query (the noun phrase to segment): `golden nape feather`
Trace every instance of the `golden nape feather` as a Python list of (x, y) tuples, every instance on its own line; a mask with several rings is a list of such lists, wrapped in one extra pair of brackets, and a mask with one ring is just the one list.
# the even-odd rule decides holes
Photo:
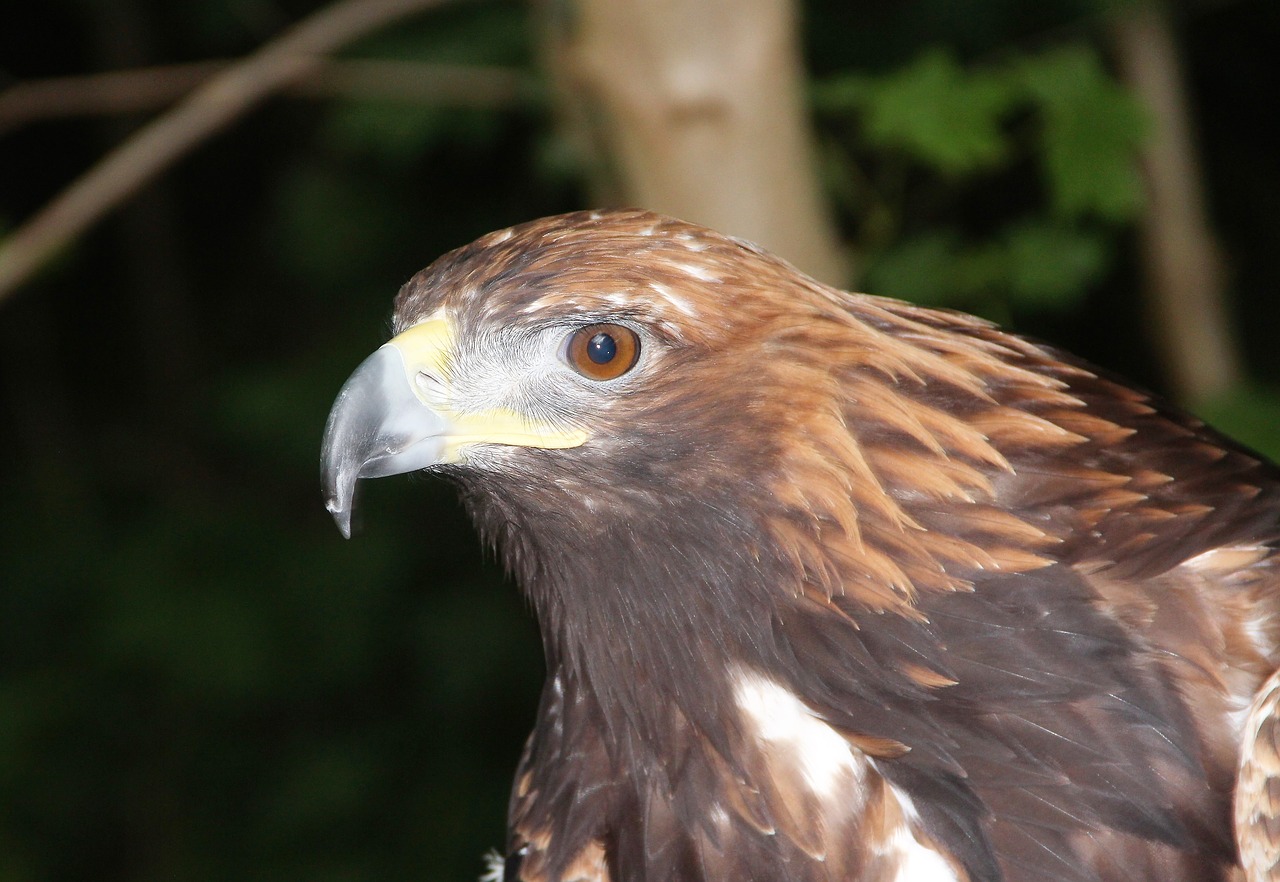
[(1280, 671), (1276, 671), (1266, 682), (1253, 702), (1243, 728), (1234, 804), (1234, 820), (1241, 865), (1249, 882), (1278, 882), (1280, 878), (1280, 722), (1277, 718), (1277, 710), (1280, 705)]
[(356, 369), (331, 412), (323, 450), (327, 505), (347, 532), (358, 479), (425, 469), (456, 484), (483, 537), (495, 546), (532, 604), (544, 639), (548, 679), (510, 798), (508, 842), (493, 878), (527, 882), (678, 882), (808, 880), (986, 882), (1270, 879), (1277, 861), (1275, 672), (1280, 663), (1280, 475), (1274, 466), (1173, 407), (1062, 352), (965, 315), (831, 289), (754, 246), (678, 220), (632, 210), (565, 214), (491, 234), (444, 256), (405, 284), (396, 302), (395, 337)]

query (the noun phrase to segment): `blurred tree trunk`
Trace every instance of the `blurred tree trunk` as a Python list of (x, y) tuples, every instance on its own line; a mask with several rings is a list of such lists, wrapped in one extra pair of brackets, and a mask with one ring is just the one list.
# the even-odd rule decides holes
[(850, 272), (820, 190), (811, 128), (806, 114), (795, 3), (785, 0), (549, 0), (548, 65), (559, 88), (568, 131), (596, 168), (593, 196), (603, 204), (635, 204), (706, 225), (760, 243), (825, 282), (844, 283)]
[(1202, 402), (1226, 392), (1238, 383), (1243, 372), (1225, 303), (1224, 276), (1219, 252), (1210, 228), (1194, 141), (1189, 103), (1182, 78), (1177, 47), (1167, 15), (1157, 3), (1136, 3), (1116, 17), (1113, 37), (1122, 76), (1147, 109), (1155, 129), (1141, 159), (1147, 186), (1147, 203), (1139, 225), (1144, 276), (1150, 311), (1158, 331), (1157, 345), (1175, 396), (1187, 402)]

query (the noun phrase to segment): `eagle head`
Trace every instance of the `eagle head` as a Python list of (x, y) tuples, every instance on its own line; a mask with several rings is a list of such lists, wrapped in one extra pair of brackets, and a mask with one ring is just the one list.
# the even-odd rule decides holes
[(324, 476), (329, 509), (347, 533), (356, 479), (430, 468), (544, 517), (581, 508), (594, 514), (577, 526), (589, 530), (616, 517), (640, 519), (668, 509), (671, 496), (700, 496), (708, 507), (727, 492), (744, 493), (743, 478), (770, 470), (815, 398), (826, 392), (832, 418), (832, 378), (845, 321), (828, 291), (751, 245), (695, 226), (641, 211), (579, 213), (528, 223), (484, 237), (437, 260), (407, 283), (396, 300), (395, 337), (362, 365), (345, 385), (326, 431)]

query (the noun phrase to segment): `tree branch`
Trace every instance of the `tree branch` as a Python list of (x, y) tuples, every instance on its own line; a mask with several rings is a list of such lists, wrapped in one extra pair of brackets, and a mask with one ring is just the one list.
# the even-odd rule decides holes
[(184, 154), (273, 93), (314, 72), (322, 62), (319, 57), (397, 19), (457, 0), (340, 0), (310, 16), (256, 52), (213, 77), (171, 111), (157, 119), (106, 156), (0, 244), (0, 301), (10, 294), (52, 256), (137, 189)]
[(135, 70), (115, 71), (79, 76), (60, 77), (17, 83), (0, 92), (0, 136), (37, 120), (81, 116), (106, 115), (139, 112), (166, 105), (177, 99), (226, 66), (227, 62), (213, 61), (151, 67)]
[[(531, 76), (516, 69), (375, 59), (325, 60), (309, 75), (281, 88), (282, 93), (305, 97), (359, 97), (469, 107), (505, 107), (538, 97)], [(235, 62), (215, 60), (20, 82), (0, 93), (0, 136), (37, 121), (77, 117), (136, 113), (166, 107)]]

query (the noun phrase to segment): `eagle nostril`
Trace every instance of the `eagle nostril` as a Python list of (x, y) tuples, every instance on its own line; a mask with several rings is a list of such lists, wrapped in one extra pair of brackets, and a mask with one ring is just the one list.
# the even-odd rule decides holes
[(445, 385), (441, 379), (435, 375), (424, 371), (419, 371), (415, 376), (414, 381), (421, 397), (425, 400), (432, 403), (439, 403), (445, 399), (446, 395)]

